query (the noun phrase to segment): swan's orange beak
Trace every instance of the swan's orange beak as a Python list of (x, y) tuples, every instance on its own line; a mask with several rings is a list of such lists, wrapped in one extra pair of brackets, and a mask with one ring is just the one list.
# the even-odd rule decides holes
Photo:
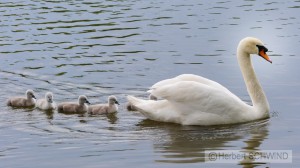
[(259, 52), (259, 56), (263, 57), (264, 59), (271, 63), (272, 63), (272, 61), (269, 57), (264, 50), (262, 50)]

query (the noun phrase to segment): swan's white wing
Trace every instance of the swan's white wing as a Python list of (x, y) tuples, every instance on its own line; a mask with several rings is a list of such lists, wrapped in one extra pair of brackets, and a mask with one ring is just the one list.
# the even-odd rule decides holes
[(155, 89), (155, 88), (170, 84), (171, 84), (181, 81), (193, 81), (209, 85), (215, 85), (213, 84), (217, 82), (215, 82), (203, 77), (191, 74), (184, 74), (177, 76), (173, 78), (163, 80), (158, 82), (153, 85), (150, 89)]
[(221, 115), (224, 114), (228, 115), (233, 111), (240, 111), (237, 109), (243, 110), (247, 105), (237, 97), (227, 93), (222, 90), (200, 83), (192, 81), (182, 81), (177, 83), (162, 86), (155, 89), (151, 92), (154, 96), (161, 97), (169, 101), (171, 104), (184, 113), (199, 112), (212, 113)]
[(233, 94), (227, 89), (218, 83), (200, 76), (188, 74), (184, 74), (176, 77), (158, 82), (152, 87), (151, 94), (164, 100), (155, 101), (143, 100), (128, 96), (129, 102), (133, 104), (143, 115), (152, 120), (177, 123), (185, 125), (209, 125), (228, 124), (248, 121), (252, 117), (252, 113), (247, 116), (252, 109), (252, 107), (246, 104), (235, 95)]
[(172, 84), (183, 81), (192, 81), (206, 85), (208, 85), (208, 86), (222, 90), (225, 92), (232, 93), (229, 90), (220, 84), (216, 82), (209, 79), (205, 78), (201, 76), (190, 74), (181, 74), (183, 75), (176, 76), (176, 77), (164, 80), (158, 82), (153, 85), (148, 92), (150, 92), (151, 93), (153, 89), (161, 87), (167, 85)]
[(150, 90), (153, 89), (166, 85), (178, 82), (179, 81), (181, 81), (176, 77), (173, 78), (162, 80), (156, 83), (150, 87)]

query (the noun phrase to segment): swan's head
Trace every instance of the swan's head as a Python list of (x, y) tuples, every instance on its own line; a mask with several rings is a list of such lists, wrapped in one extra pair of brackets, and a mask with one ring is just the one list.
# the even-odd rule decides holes
[(119, 102), (118, 102), (116, 97), (114, 96), (109, 96), (108, 99), (109, 104), (113, 104), (111, 105), (116, 104), (120, 105), (119, 104)]
[(251, 54), (256, 54), (260, 56), (269, 62), (272, 63), (271, 59), (269, 57), (266, 53), (268, 50), (264, 45), (262, 41), (256, 38), (252, 37), (247, 37), (243, 39), (239, 42), (238, 51), (242, 51), (245, 52), (250, 55)]
[(84, 103), (90, 104), (90, 103), (87, 98), (86, 96), (82, 95), (80, 96), (79, 96), (78, 100), (80, 105), (86, 104)]
[(34, 94), (34, 91), (29, 89), (29, 90), (26, 91), (26, 95), (28, 99), (34, 98), (35, 100), (36, 98)]
[(53, 103), (53, 94), (51, 92), (47, 92), (45, 95), (45, 99), (48, 101), (46, 102)]

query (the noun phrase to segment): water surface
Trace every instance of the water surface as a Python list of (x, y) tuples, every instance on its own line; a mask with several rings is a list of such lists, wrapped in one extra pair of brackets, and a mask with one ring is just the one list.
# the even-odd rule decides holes
[[(37, 0), (23, 1), (0, 1), (0, 84), (1, 90), (0, 103), (0, 167), (50, 167), (64, 165), (68, 167), (115, 167), (119, 166), (134, 167), (141, 165), (145, 167), (219, 167), (299, 167), (299, 121), (300, 81), (299, 76), (299, 34), (300, 24), (299, 11), (300, 1), (204, 1), (186, 0), (164, 1), (160, 0), (150, 1), (131, 0), (121, 1), (89, 1), (69, 0), (63, 1), (49, 0), (45, 1)], [(227, 87), (245, 101), (250, 103), (235, 56), (236, 48), (239, 40), (247, 36), (253, 36), (262, 39), (268, 48), (273, 65), (257, 57), (253, 58), (255, 69), (268, 98), (271, 108), (271, 119), (243, 124), (214, 127), (187, 126), (149, 121), (137, 112), (129, 112), (125, 109), (126, 95), (147, 97), (146, 89), (158, 81), (184, 73), (192, 73), (215, 80)], [(5, 100), (12, 95), (23, 95), (27, 88), (34, 89), (38, 98), (43, 98), (46, 91), (53, 91), (56, 102), (77, 100), (78, 95), (85, 94), (92, 103), (105, 102), (108, 95), (116, 95), (122, 104), (117, 114), (106, 116), (70, 115), (40, 111), (36, 109), (14, 109), (6, 106)], [(254, 163), (244, 164), (240, 163), (220, 165), (204, 163), (204, 150), (293, 150), (293, 164)]]

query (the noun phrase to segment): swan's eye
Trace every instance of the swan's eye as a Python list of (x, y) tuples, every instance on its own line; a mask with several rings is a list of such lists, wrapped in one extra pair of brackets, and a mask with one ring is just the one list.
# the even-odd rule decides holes
[(260, 51), (268, 52), (267, 51), (269, 50), (264, 46), (260, 45), (256, 45), (258, 48), (260, 53)]
[(35, 95), (31, 93), (32, 94), (30, 94), (32, 98), (36, 98)]

